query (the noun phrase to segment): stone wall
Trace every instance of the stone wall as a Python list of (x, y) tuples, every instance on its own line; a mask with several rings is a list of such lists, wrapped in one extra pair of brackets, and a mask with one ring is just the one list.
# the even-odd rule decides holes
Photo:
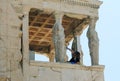
[(104, 81), (104, 76), (103, 69), (104, 71), (104, 66), (99, 66), (101, 65), (95, 66), (84, 66), (75, 64), (61, 63), (53, 63), (39, 62), (31, 61), (30, 66), (30, 81)]
[(4, 81), (8, 80), (13, 81), (22, 81), (22, 73), (21, 69), (20, 62), (22, 58), (22, 55), (20, 50), (21, 48), (21, 41), (20, 32), (21, 34), (20, 27), (21, 22), (18, 18), (17, 15), (13, 9), (10, 3), (11, 3), (10, 0), (0, 0), (0, 81)]

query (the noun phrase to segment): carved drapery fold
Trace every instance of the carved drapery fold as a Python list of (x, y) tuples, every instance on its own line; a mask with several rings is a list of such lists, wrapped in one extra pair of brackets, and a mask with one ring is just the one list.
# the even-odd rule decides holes
[(97, 18), (93, 17), (92, 18), (91, 16), (90, 21), (89, 27), (87, 32), (88, 42), (89, 49), (91, 58), (92, 65), (98, 65), (99, 63), (99, 41), (97, 33), (95, 30), (95, 27)]
[(65, 38), (64, 29), (62, 25), (62, 21), (63, 13), (61, 12), (55, 12), (55, 17), (56, 21), (53, 28), (53, 39), (55, 50), (55, 56), (56, 62), (64, 62), (66, 52), (65, 45)]

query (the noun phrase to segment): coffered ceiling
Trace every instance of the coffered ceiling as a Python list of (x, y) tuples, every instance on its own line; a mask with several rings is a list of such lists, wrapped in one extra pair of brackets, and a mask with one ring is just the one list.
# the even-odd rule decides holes
[[(52, 40), (52, 27), (54, 26), (55, 20), (54, 14), (53, 12), (49, 13), (47, 13), (38, 9), (32, 8), (29, 13), (29, 45), (30, 49), (29, 47), (30, 50), (35, 50), (33, 51), (44, 53), (49, 53), (53, 48), (54, 50), (54, 46)], [(82, 29), (83, 29), (81, 24), (83, 23), (86, 21), (84, 17), (83, 19), (72, 18), (65, 15), (64, 15), (62, 20), (62, 24), (64, 28), (65, 38), (65, 42), (68, 43), (73, 37), (73, 32), (77, 29), (75, 28), (79, 27), (78, 31), (82, 31)], [(80, 26), (80, 24), (81, 25), (81, 29)]]

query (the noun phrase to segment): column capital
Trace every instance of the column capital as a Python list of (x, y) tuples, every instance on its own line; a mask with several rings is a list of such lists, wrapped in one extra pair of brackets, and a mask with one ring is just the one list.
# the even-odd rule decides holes
[(99, 18), (100, 17), (90, 16), (89, 19), (92, 20), (97, 21)]
[(95, 29), (95, 26), (98, 19), (98, 17), (90, 16), (89, 19), (90, 19), (89, 28), (92, 29), (90, 28)]
[(55, 13), (54, 13), (56, 18), (58, 18), (64, 15), (64, 12), (59, 11), (55, 11)]
[(59, 11), (55, 11), (54, 15), (55, 15), (56, 22), (58, 22), (62, 24), (62, 18), (64, 14), (63, 12)]

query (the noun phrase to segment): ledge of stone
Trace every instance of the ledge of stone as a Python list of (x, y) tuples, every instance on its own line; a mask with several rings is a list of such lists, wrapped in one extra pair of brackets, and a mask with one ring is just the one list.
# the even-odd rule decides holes
[(86, 70), (91, 71), (99, 71), (103, 72), (104, 70), (105, 65), (104, 67), (104, 65), (100, 65), (88, 66), (76, 64), (64, 63), (60, 63), (56, 62), (58, 63), (52, 62), (46, 62), (36, 61), (32, 61), (32, 59), (30, 62), (30, 66), (34, 66), (43, 67), (48, 67), (61, 68), (74, 69)]

